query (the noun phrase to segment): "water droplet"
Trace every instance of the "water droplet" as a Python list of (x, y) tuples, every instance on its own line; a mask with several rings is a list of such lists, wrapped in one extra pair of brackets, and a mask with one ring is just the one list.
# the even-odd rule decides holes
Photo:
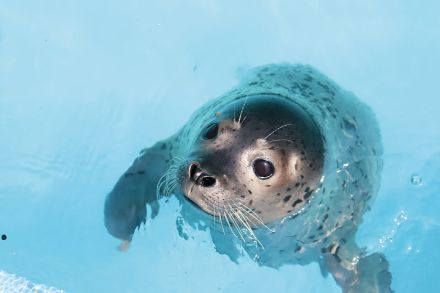
[(414, 185), (419, 186), (423, 184), (423, 181), (421, 176), (417, 175), (413, 175), (411, 178), (411, 183)]

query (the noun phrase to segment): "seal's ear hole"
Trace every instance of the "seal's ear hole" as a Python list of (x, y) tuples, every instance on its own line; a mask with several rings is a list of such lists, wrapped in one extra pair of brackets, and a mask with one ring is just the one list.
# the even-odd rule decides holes
[(217, 123), (212, 123), (214, 124), (211, 124), (207, 127), (203, 136), (203, 138), (208, 140), (216, 138), (218, 133), (218, 129), (219, 127)]
[(274, 174), (275, 170), (274, 165), (269, 161), (262, 159), (256, 159), (253, 164), (253, 168), (255, 175), (259, 178), (264, 180), (269, 178)]

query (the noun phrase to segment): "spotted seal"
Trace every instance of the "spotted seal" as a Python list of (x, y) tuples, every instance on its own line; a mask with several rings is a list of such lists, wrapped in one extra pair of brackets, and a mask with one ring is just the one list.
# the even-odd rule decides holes
[(243, 250), (260, 265), (277, 268), (285, 264), (305, 264), (315, 261), (319, 262), (324, 271), (331, 273), (344, 292), (390, 292), (391, 277), (388, 263), (383, 255), (378, 253), (368, 254), (355, 244), (355, 234), (378, 189), (382, 164), (382, 150), (378, 125), (371, 110), (352, 94), (344, 90), (312, 67), (303, 65), (275, 64), (259, 67), (249, 72), (237, 86), (219, 98), (210, 101), (194, 113), (188, 122), (174, 135), (143, 150), (133, 164), (121, 177), (104, 202), (105, 225), (110, 234), (129, 243), (136, 229), (146, 221), (146, 205), (151, 207), (151, 219), (159, 212), (160, 198), (176, 195), (182, 205), (182, 220), (201, 229), (209, 229), (217, 251), (236, 261)]

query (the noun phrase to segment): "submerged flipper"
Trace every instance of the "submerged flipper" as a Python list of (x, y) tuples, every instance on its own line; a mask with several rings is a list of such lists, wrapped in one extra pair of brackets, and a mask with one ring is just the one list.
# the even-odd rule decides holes
[(166, 149), (166, 142), (160, 142), (151, 147), (142, 151), (139, 157), (135, 159), (132, 165), (120, 178), (112, 190), (108, 195), (105, 202), (104, 213), (105, 226), (111, 235), (128, 243), (132, 238), (134, 231), (143, 223), (145, 223), (147, 214), (146, 205), (150, 204), (152, 211), (151, 217), (153, 218), (158, 214), (159, 206), (156, 195), (156, 189), (159, 179), (167, 169), (167, 158), (169, 153)]
[[(325, 254), (323, 260), (326, 270), (332, 274), (335, 280), (342, 289), (344, 293), (390, 293), (394, 291), (391, 288), (391, 281), (392, 277), (389, 271), (389, 264), (384, 255), (380, 253), (375, 253), (368, 255), (363, 255), (358, 248), (356, 251), (348, 251), (348, 247), (341, 246), (332, 253)], [(350, 262), (346, 257), (350, 255)]]

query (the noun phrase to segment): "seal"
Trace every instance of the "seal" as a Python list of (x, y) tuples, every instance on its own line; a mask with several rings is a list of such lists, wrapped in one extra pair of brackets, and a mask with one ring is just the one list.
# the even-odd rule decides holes
[(274, 64), (259, 67), (249, 72), (236, 87), (222, 96), (209, 102), (193, 114), (188, 123), (172, 136), (143, 150), (133, 164), (121, 177), (106, 199), (104, 210), (105, 225), (110, 234), (124, 241), (121, 248), (126, 249), (136, 229), (146, 222), (146, 205), (151, 207), (151, 219), (158, 215), (161, 198), (176, 195), (180, 202), (182, 218), (177, 221), (180, 234), (185, 237), (182, 227), (182, 221), (201, 230), (208, 228), (217, 252), (228, 255), (234, 262), (241, 256), (239, 251), (244, 251), (260, 265), (277, 268), (285, 264), (307, 264), (314, 261), (320, 263), (323, 273), (330, 272), (344, 292), (390, 292), (391, 276), (388, 263), (381, 253), (368, 254), (355, 244), (355, 233), (378, 190), (382, 166), (380, 134), (373, 112), (352, 94), (345, 91), (312, 67), (303, 65)]

